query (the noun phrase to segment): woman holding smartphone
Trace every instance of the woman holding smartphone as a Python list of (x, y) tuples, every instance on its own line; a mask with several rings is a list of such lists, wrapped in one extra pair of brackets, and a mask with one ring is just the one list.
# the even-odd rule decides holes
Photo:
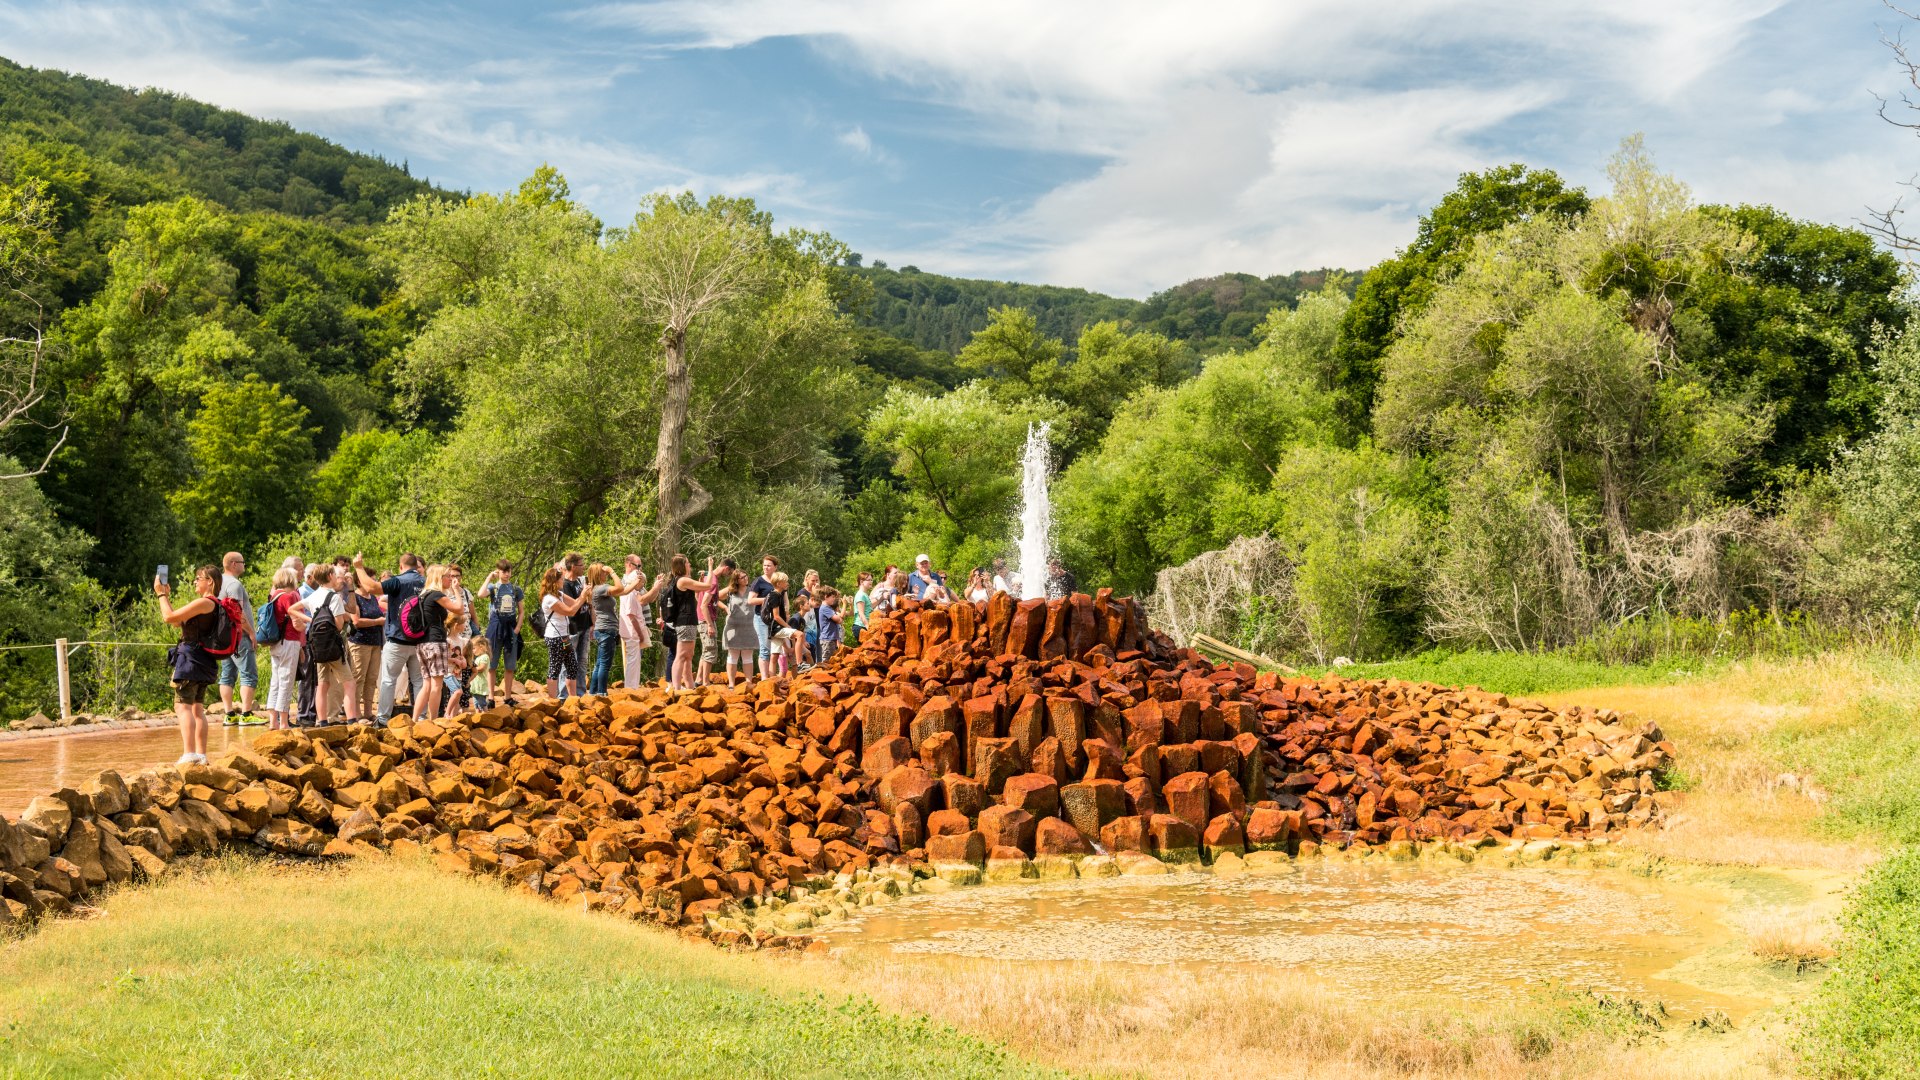
[(177, 764), (206, 764), (207, 723), (204, 708), (205, 690), (218, 679), (218, 665), (205, 649), (218, 621), (215, 597), (220, 584), (221, 568), (207, 564), (196, 569), (193, 586), (197, 597), (177, 609), (171, 604), (171, 585), (159, 574), (154, 585), (163, 621), (181, 629), (182, 640), (169, 650), (175, 710), (183, 742), (183, 753)]

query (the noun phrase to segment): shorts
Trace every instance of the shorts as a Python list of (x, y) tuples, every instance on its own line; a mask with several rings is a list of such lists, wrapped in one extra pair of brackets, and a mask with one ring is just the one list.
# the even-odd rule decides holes
[(699, 638), (701, 649), (700, 662), (710, 666), (720, 663), (719, 636), (712, 622), (699, 624)]
[(784, 644), (788, 643), (801, 636), (801, 631), (789, 627), (782, 628), (775, 632), (773, 636), (774, 640)]
[(446, 642), (426, 642), (419, 646), (417, 655), (420, 662), (423, 677), (444, 679), (450, 674), (449, 661), (449, 647)]
[(175, 704), (199, 705), (203, 703), (205, 694), (211, 683), (199, 681), (181, 681), (172, 683)]
[(259, 681), (254, 642), (242, 634), (233, 655), (221, 660), (219, 667), (219, 683), (224, 686), (238, 685), (249, 688), (257, 688)]
[(694, 643), (699, 637), (699, 628), (695, 625), (674, 625), (673, 629), (676, 642), (680, 644)]

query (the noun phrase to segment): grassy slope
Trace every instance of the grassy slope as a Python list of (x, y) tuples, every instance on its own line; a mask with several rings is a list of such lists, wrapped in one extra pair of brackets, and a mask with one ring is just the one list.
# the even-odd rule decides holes
[(1005, 1076), (1033, 1071), (1002, 1050), (929, 1021), (884, 1014), (863, 999), (808, 997), (787, 963), (730, 955), (653, 930), (446, 875), (420, 863), (372, 861), (334, 870), (272, 870), (234, 860), (158, 887), (122, 891), (94, 921), (57, 921), (0, 953), (0, 1074), (11, 1076), (754, 1076)]

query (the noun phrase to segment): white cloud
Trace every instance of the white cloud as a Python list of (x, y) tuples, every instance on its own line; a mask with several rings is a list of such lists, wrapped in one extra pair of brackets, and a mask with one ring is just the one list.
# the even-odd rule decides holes
[[(1786, 0), (1631, 0), (1579, 8), (1520, 0), (1407, 0), (1391, 10), (1320, 0), (1284, 4), (1234, 0), (1198, 9), (1143, 0), (1059, 0), (1042, 6), (1010, 0), (853, 0), (663, 0), (603, 5), (586, 17), (693, 49), (731, 49), (778, 37), (802, 38), (826, 55), (974, 118), (967, 136), (1000, 147), (1089, 155), (1094, 169), (1014, 209), (897, 256), (955, 271), (1070, 283), (1137, 295), (1181, 280), (1237, 267), (1265, 272), (1325, 264), (1366, 266), (1408, 241), (1415, 219), (1465, 171), (1520, 158), (1593, 177), (1616, 139), (1675, 113), (1711, 124), (1714, 107), (1738, 107), (1744, 123), (1764, 126), (1832, 105), (1793, 85), (1766, 85), (1737, 101), (1724, 84), (1758, 29)], [(1580, 160), (1556, 163), (1522, 151), (1513, 132), (1533, 120)], [(1776, 174), (1839, 176), (1834, 166), (1778, 165), (1790, 155), (1775, 155)], [(1781, 183), (1779, 189), (1805, 194), (1813, 184)]]
[(861, 126), (857, 125), (852, 128), (841, 133), (837, 137), (837, 141), (842, 145), (852, 150), (859, 156), (868, 157), (874, 153), (874, 145), (872, 139)]

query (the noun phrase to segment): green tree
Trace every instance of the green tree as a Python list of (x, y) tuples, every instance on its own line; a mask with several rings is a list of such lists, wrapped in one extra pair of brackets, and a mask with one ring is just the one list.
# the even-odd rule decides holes
[(1008, 405), (998, 401), (978, 379), (944, 395), (931, 396), (894, 387), (867, 422), (866, 439), (892, 456), (893, 468), (915, 500), (919, 525), (932, 525), (958, 536), (1005, 537), (1019, 483), (1019, 460), (1030, 425), (1055, 420), (1058, 411), (1050, 402), (1040, 401)]
[(793, 230), (775, 235), (771, 217), (746, 199), (715, 197), (702, 204), (687, 192), (678, 197), (655, 196), (615, 240), (611, 251), (623, 300), (633, 315), (657, 328), (662, 382), (655, 456), (657, 532), (654, 550), (662, 562), (679, 548), (681, 529), (712, 504), (713, 494), (699, 479), (699, 466), (716, 458), (716, 449), (709, 441), (691, 442), (696, 380), (736, 386), (757, 374), (752, 359), (791, 353), (795, 346), (817, 345), (846, 334), (833, 305), (832, 278), (847, 249), (824, 234)]
[(314, 468), (313, 442), (306, 409), (275, 387), (250, 374), (243, 381), (212, 386), (205, 393), (199, 411), (187, 425), (187, 442), (193, 456), (194, 480), (170, 495), (170, 503), (192, 530), (202, 551), (210, 552), (232, 545), (246, 550), (297, 518), (306, 506)]
[(1018, 386), (1033, 386), (1036, 371), (1047, 369), (1058, 363), (1065, 350), (1062, 342), (1041, 332), (1034, 313), (1024, 308), (1005, 306), (992, 309), (986, 326), (973, 334), (966, 347), (957, 356), (958, 366), (975, 376), (1001, 379)]
[(1191, 373), (1188, 352), (1158, 332), (1129, 333), (1112, 321), (1091, 323), (1080, 335), (1071, 362), (1043, 362), (1030, 369), (1028, 376), (1031, 392), (1059, 402), (1067, 429), (1061, 438), (1063, 462), (1069, 462), (1098, 442), (1122, 404), (1133, 394), (1173, 384)]
[(1456, 188), (1421, 219), (1415, 239), (1407, 248), (1367, 272), (1344, 316), (1332, 372), (1341, 420), (1349, 441), (1367, 431), (1386, 352), (1399, 335), (1401, 326), (1423, 310), (1439, 284), (1461, 267), (1477, 238), (1516, 223), (1542, 218), (1566, 222), (1584, 213), (1591, 203), (1580, 188), (1569, 188), (1552, 170), (1535, 170), (1516, 163), (1477, 173), (1462, 173)]
[(1792, 484), (1795, 477), (1824, 469), (1835, 454), (1872, 431), (1877, 393), (1872, 358), (1876, 329), (1901, 330), (1908, 317), (1899, 295), (1904, 287), (1900, 262), (1859, 230), (1794, 220), (1769, 206), (1743, 206), (1735, 208), (1709, 207), (1705, 212), (1752, 237), (1752, 247), (1736, 261), (1695, 276), (1675, 315), (1698, 369), (1719, 391), (1759, 402), (1771, 419), (1769, 438), (1729, 483), (1729, 493), (1744, 499)]
[(1196, 378), (1170, 388), (1142, 393), (1123, 405), (1096, 450), (1081, 457), (1063, 472), (1054, 490), (1061, 549), (1086, 582), (1138, 593), (1150, 590), (1157, 570), (1223, 545), (1237, 535), (1259, 533), (1271, 524), (1267, 492), (1277, 468), (1294, 444), (1325, 442), (1331, 434), (1331, 401), (1308, 380), (1289, 374), (1270, 344), (1259, 349), (1211, 357)]
[(73, 429), (74, 452), (56, 461), (50, 487), (65, 503), (66, 516), (98, 540), (99, 570), (110, 580), (139, 580), (147, 564), (164, 560), (185, 538), (167, 505), (166, 494), (189, 477), (193, 463), (185, 451), (183, 418), (204, 388), (235, 375), (256, 360), (255, 348), (242, 336), (247, 316), (233, 301), (237, 271), (225, 256), (235, 240), (231, 222), (207, 204), (185, 198), (138, 208), (128, 215), (124, 238), (113, 246), (106, 286), (84, 307), (68, 310), (60, 333), (67, 346), (60, 374)]
[[(1694, 362), (1674, 311), (1693, 279), (1739, 258), (1748, 242), (1738, 229), (1690, 205), (1684, 185), (1655, 172), (1636, 139), (1628, 142), (1611, 166), (1614, 191), (1575, 221), (1543, 215), (1480, 238), (1456, 275), (1438, 288), (1386, 354), (1375, 427), (1384, 443), (1404, 451), (1433, 454), (1453, 490), (1449, 542), (1432, 579), (1441, 624), (1465, 637), (1523, 646), (1554, 644), (1656, 604), (1684, 607), (1676, 591), (1684, 574), (1713, 575), (1697, 564), (1722, 556), (1712, 541), (1691, 567), (1668, 557), (1667, 545), (1691, 543), (1693, 527), (1709, 521), (1731, 470), (1765, 439), (1767, 422), (1743, 397), (1718, 391)], [(1518, 577), (1495, 574), (1492, 554), (1466, 549), (1495, 542), (1504, 551), (1526, 536), (1539, 543), (1495, 560)]]

